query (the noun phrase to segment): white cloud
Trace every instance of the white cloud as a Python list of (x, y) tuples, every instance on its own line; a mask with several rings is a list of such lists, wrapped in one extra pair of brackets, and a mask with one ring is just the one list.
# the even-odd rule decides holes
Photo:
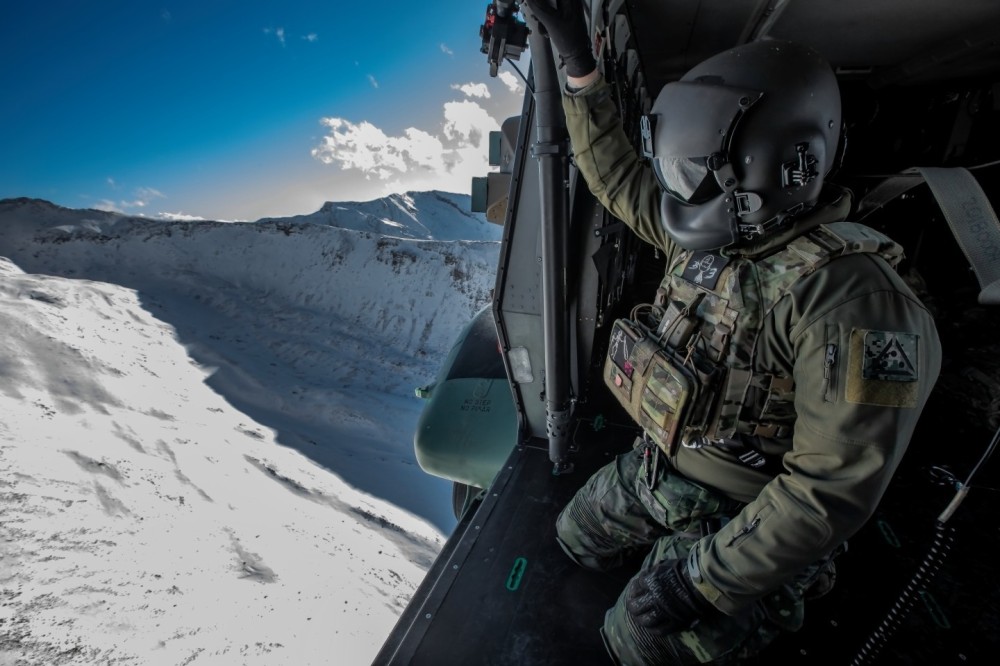
[(486, 110), (475, 102), (466, 100), (449, 102), (444, 105), (444, 113), (446, 121), (444, 127), (444, 135), (452, 140), (475, 147), (479, 147), (484, 135), (490, 131), (499, 128), (499, 124), (490, 116)]
[[(127, 213), (133, 212), (137, 209), (142, 209), (151, 204), (154, 200), (161, 199), (165, 199), (166, 195), (154, 188), (146, 187), (140, 187), (134, 189), (132, 193), (133, 198), (129, 200), (122, 200), (102, 199), (92, 206), (96, 209), (110, 212)], [(109, 186), (113, 189), (119, 189), (118, 184), (110, 176), (107, 180)]]
[(468, 97), (481, 98), (490, 98), (490, 91), (485, 83), (468, 83), (466, 84), (452, 84), (451, 89), (460, 91)]
[(498, 72), (498, 77), (507, 87), (512, 93), (520, 93), (524, 91), (524, 86), (522, 81), (516, 76), (507, 70)]
[(368, 74), (367, 77), (369, 82), (373, 88), (378, 89), (379, 87), (378, 81), (376, 79), (372, 74)]
[(315, 144), (310, 154), (318, 161), (331, 166), (341, 172), (332, 188), (341, 187), (340, 183), (351, 182), (352, 191), (365, 190), (365, 196), (379, 196), (406, 191), (438, 190), (468, 193), (472, 177), (483, 176), (494, 170), (488, 163), (487, 139), (489, 132), (501, 129), (497, 118), (505, 118), (518, 113), (523, 101), (518, 93), (516, 79), (504, 77), (500, 82), (470, 82), (451, 86), (455, 93), (450, 101), (442, 104), (440, 120), (422, 126), (387, 131), (368, 120), (339, 117), (327, 117), (320, 120), (325, 129), (325, 136)]
[(302, 36), (302, 39), (312, 43), (318, 41), (318, 35), (315, 33), (309, 33), (309, 34)]
[(311, 151), (312, 156), (323, 163), (361, 172), (368, 178), (383, 180), (385, 193), (412, 190), (436, 189), (455, 192), (468, 192), (472, 176), (484, 176), (490, 169), (483, 139), (490, 131), (499, 130), (499, 124), (483, 107), (471, 100), (447, 102), (443, 107), (444, 120), (437, 135), (410, 126), (401, 135), (391, 136), (368, 121), (354, 123), (344, 118), (328, 117), (320, 120), (328, 131), (321, 143)]
[(422, 168), (432, 170), (442, 169), (446, 166), (443, 159), (444, 147), (440, 139), (415, 128), (408, 128), (402, 136), (391, 137), (367, 121), (356, 124), (341, 118), (325, 118), (320, 121), (330, 130), (319, 147), (312, 149), (312, 156), (326, 164), (337, 164), (345, 169), (358, 169), (368, 176), (383, 179)]
[(159, 219), (170, 221), (204, 221), (206, 218), (200, 216), (187, 214), (180, 212), (160, 212), (155, 217)]
[(93, 209), (102, 211), (122, 213), (124, 212), (116, 202), (106, 199), (97, 202), (91, 206)]
[(153, 199), (161, 198), (165, 198), (165, 195), (161, 192), (153, 188), (145, 187), (140, 187), (135, 190), (135, 195), (140, 198), (148, 202)]
[(268, 35), (275, 35), (278, 40), (284, 47), (286, 42), (285, 35), (285, 31), (283, 27), (279, 27), (275, 29), (269, 28), (264, 28), (264, 33)]
[(440, 50), (445, 54), (449, 56), (453, 56), (454, 52), (444, 43), (440, 43), (439, 46)]

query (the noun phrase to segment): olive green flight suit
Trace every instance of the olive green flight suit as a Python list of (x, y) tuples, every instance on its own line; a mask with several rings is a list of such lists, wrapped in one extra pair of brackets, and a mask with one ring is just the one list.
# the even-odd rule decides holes
[[(626, 617), (623, 597), (607, 614), (603, 634), (621, 664), (725, 662), (754, 654), (783, 630), (795, 630), (802, 624), (802, 597), (825, 563), (872, 515), (904, 453), (940, 369), (941, 349), (933, 318), (883, 257), (870, 251), (837, 256), (799, 279), (767, 312), (736, 314), (759, 322), (749, 370), (786, 385), (786, 419), (775, 427), (741, 423), (742, 432), (755, 432), (756, 449), (781, 465), (754, 467), (739, 461), (735, 453), (716, 446), (676, 448), (650, 485), (638, 454), (627, 453), (594, 475), (558, 517), (557, 529), (561, 545), (579, 564), (600, 570), (615, 566), (635, 550), (649, 550), (644, 567), (667, 558), (688, 557), (689, 571), (697, 590), (718, 610), (689, 629), (666, 637), (652, 635)], [(668, 269), (664, 284), (681, 279), (688, 255), (669, 238), (660, 223), (660, 188), (649, 166), (638, 158), (623, 131), (608, 85), (602, 80), (563, 99), (575, 162), (597, 199), (641, 237), (666, 253)], [(790, 228), (750, 246), (721, 252), (731, 261), (756, 269), (802, 235), (845, 218), (850, 208), (850, 193), (828, 186), (820, 205)], [(888, 340), (900, 348), (906, 368), (902, 377), (884, 377), (872, 359)]]

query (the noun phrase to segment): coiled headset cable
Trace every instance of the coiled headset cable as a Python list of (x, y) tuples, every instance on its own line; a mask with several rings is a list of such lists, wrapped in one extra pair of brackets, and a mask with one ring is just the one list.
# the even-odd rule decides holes
[(918, 595), (941, 567), (954, 539), (954, 527), (947, 524), (969, 492), (974, 476), (995, 451), (1000, 440), (1000, 428), (998, 428), (984, 454), (975, 465), (964, 483), (958, 483), (956, 494), (946, 508), (936, 519), (934, 539), (930, 548), (913, 576), (879, 626), (873, 631), (852, 661), (852, 666), (860, 666), (871, 663), (877, 657), (911, 611)]

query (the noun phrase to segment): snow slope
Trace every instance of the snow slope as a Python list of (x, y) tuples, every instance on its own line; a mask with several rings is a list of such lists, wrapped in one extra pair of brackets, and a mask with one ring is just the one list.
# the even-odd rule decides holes
[[(458, 196), (414, 192), (352, 210), (350, 204), (329, 204), (312, 216), (255, 223), (167, 222), (64, 209), (36, 200), (0, 200), (0, 298), (0, 664), (368, 664), (452, 526), (448, 483), (422, 473), (413, 461), (412, 432), (421, 405), (411, 390), (432, 377), (458, 330), (487, 300), (499, 245), (493, 240), (456, 240), (466, 220), (446, 214)], [(472, 224), (465, 235), (480, 239), (499, 231)], [(375, 234), (378, 223), (395, 236)]]

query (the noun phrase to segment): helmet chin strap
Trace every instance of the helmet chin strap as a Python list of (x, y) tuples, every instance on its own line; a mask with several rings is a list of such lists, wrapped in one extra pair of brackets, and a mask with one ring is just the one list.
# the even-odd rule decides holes
[(772, 230), (774, 220), (769, 220), (763, 223), (751, 223), (740, 221), (742, 217), (755, 213), (763, 207), (763, 198), (755, 192), (737, 190), (740, 182), (727, 155), (723, 153), (715, 153), (707, 158), (706, 165), (714, 176), (717, 183), (724, 193), (724, 202), (727, 214), (732, 215), (737, 237), (735, 242), (747, 242), (757, 239)]

